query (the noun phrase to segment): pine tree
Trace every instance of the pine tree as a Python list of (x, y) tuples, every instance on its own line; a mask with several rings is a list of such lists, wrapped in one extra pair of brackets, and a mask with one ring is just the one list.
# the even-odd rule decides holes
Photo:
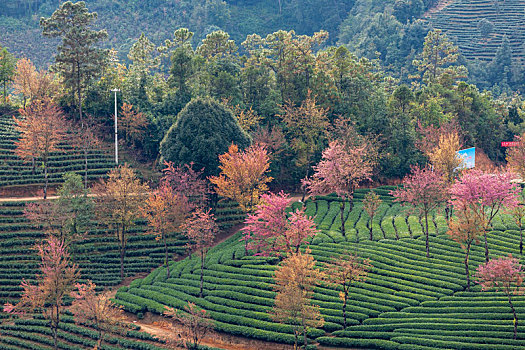
[(80, 121), (82, 122), (82, 106), (83, 92), (91, 80), (101, 74), (107, 59), (108, 51), (97, 47), (98, 42), (105, 39), (108, 35), (105, 30), (98, 31), (91, 29), (97, 17), (96, 13), (88, 11), (84, 1), (74, 3), (68, 1), (61, 4), (59, 8), (48, 18), (41, 17), (40, 24), (44, 36), (54, 38), (58, 37), (62, 39), (62, 43), (58, 47), (54, 68), (61, 74), (65, 87), (76, 94)]

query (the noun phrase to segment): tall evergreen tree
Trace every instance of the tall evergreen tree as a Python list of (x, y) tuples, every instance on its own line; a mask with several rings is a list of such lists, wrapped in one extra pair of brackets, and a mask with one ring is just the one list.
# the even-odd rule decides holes
[(62, 39), (62, 43), (58, 47), (58, 52), (55, 58), (55, 68), (61, 75), (65, 85), (72, 93), (76, 94), (80, 121), (82, 122), (82, 105), (83, 93), (90, 81), (100, 75), (106, 63), (108, 51), (97, 47), (98, 42), (107, 37), (107, 33), (104, 29), (99, 31), (91, 29), (97, 17), (96, 13), (88, 11), (84, 1), (74, 3), (68, 1), (61, 4), (59, 8), (48, 18), (41, 17), (40, 22), (43, 35), (49, 37), (58, 37)]
[(16, 59), (5, 47), (3, 49), (0, 45), (0, 81), (3, 86), (3, 103), (6, 104), (7, 102), (7, 85), (13, 80), (15, 75), (15, 71)]
[(499, 84), (503, 86), (507, 86), (510, 85), (513, 79), (512, 68), (512, 54), (510, 46), (510, 42), (507, 36), (504, 36), (500, 47), (499, 47), (493, 60), (489, 66), (490, 82), (492, 84)]

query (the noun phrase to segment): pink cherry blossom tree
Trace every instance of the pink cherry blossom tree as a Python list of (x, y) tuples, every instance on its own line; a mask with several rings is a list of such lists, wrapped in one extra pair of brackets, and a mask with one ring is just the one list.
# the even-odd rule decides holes
[(492, 259), (478, 267), (476, 275), (476, 282), (481, 285), (483, 291), (494, 289), (502, 292), (506, 295), (513, 314), (514, 334), (514, 339), (517, 339), (517, 334), (518, 320), (515, 308), (512, 302), (512, 295), (523, 294), (524, 290), (522, 286), (524, 275), (524, 270), (523, 265), (521, 265), (518, 258), (514, 258), (510, 254), (507, 258), (501, 257), (497, 259)]
[(214, 242), (218, 229), (214, 216), (209, 210), (203, 210), (198, 208), (193, 213), (191, 217), (187, 219), (182, 228), (182, 230), (188, 239), (187, 248), (191, 254), (195, 253), (199, 256), (201, 264), (200, 265), (200, 296), (202, 299), (203, 293), (204, 271), (204, 264), (206, 257), (208, 251)]
[(321, 195), (335, 192), (342, 200), (340, 212), (341, 220), (341, 233), (345, 237), (344, 217), (344, 213), (346, 201), (348, 200), (351, 212), (353, 205), (353, 200), (354, 192), (364, 180), (370, 180), (376, 162), (375, 158), (370, 156), (371, 152), (369, 148), (372, 145), (368, 142), (363, 142), (358, 145), (352, 145), (337, 140), (330, 142), (328, 149), (323, 150), (322, 159), (314, 168), (314, 173), (312, 177), (303, 180), (303, 185), (307, 188), (311, 195)]
[(489, 260), (489, 252), (486, 232), (491, 225), (494, 218), (503, 207), (508, 209), (516, 207), (519, 203), (519, 194), (520, 190), (517, 185), (510, 182), (515, 177), (511, 172), (488, 173), (478, 170), (472, 170), (464, 174), (450, 189), (451, 197), (451, 202), (454, 207), (468, 207), (480, 218), (479, 221), (484, 223), (483, 229), (485, 248), (485, 258), (487, 263)]
[(447, 201), (447, 186), (441, 174), (433, 171), (428, 167), (422, 168), (416, 167), (412, 167), (412, 173), (403, 179), (403, 186), (391, 192), (397, 202), (401, 202), (406, 205), (410, 205), (420, 218), (424, 218), (425, 224), (424, 231), (426, 239), (426, 256), (429, 257), (429, 230), (428, 217), (431, 211), (436, 209)]
[(188, 198), (191, 204), (195, 207), (199, 207), (204, 208), (208, 201), (210, 192), (206, 180), (202, 178), (203, 170), (197, 171), (193, 169), (193, 163), (182, 166), (176, 166), (171, 162), (163, 162), (166, 167), (163, 171), (164, 175), (161, 181), (169, 185), (174, 193), (177, 194), (183, 195)]
[(245, 240), (247, 249), (254, 250), (258, 255), (268, 256), (272, 254), (279, 255), (298, 252), (301, 245), (308, 243), (310, 238), (314, 236), (318, 232), (312, 218), (305, 215), (304, 209), (298, 209), (287, 216), (286, 209), (291, 202), (291, 200), (287, 194), (282, 192), (278, 194), (269, 193), (261, 195), (261, 201), (257, 207), (254, 214), (250, 214), (245, 221), (246, 225), (243, 229), (243, 239)]

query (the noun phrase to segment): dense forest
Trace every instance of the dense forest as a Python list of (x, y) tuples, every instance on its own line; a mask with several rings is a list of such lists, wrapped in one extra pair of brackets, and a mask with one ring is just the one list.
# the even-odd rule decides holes
[[(420, 16), (433, 2), (395, 2), (392, 13), (379, 13), (370, 21), (364, 17), (382, 7), (383, 2), (331, 3), (336, 12), (352, 7), (340, 27), (339, 38), (335, 41), (328, 31), (316, 29), (324, 26), (322, 21), (307, 27), (299, 25), (300, 31), (280, 30), (266, 34), (272, 26), (266, 23), (261, 33), (246, 35), (239, 44), (233, 37), (242, 35), (241, 31), (228, 32), (200, 22), (200, 27), (190, 19), (206, 19), (225, 28), (233, 27), (232, 9), (273, 9), (273, 19), (295, 25), (287, 16), (293, 14), (297, 22), (305, 22), (290, 2), (283, 2), (280, 9), (269, 3), (258, 3), (208, 1), (204, 4), (173, 2), (173, 8), (181, 6), (190, 26), (198, 28), (197, 34), (187, 28), (177, 28), (160, 44), (154, 43), (164, 34), (156, 32), (151, 39), (146, 32), (133, 41), (123, 25), (124, 15), (117, 21), (106, 21), (107, 8), (99, 18), (92, 12), (84, 30), (94, 35), (84, 48), (69, 47), (63, 36), (52, 70), (63, 84), (58, 83), (53, 97), (67, 113), (82, 123), (82, 112), (106, 135), (111, 130), (113, 95), (110, 90), (119, 88), (118, 101), (123, 113), (122, 132), (125, 144), (137, 150), (146, 161), (176, 160), (181, 164), (192, 161), (205, 168), (211, 166), (208, 161), (185, 158), (169, 150), (169, 157), (162, 153), (161, 141), (170, 139), (169, 131), (177, 127), (178, 115), (191, 100), (197, 98), (212, 99), (212, 109), (217, 116), (232, 113), (249, 139), (266, 143), (274, 154), (272, 173), (276, 186), (294, 186), (321, 156), (321, 151), (333, 136), (332, 130), (340, 119), (352, 124), (360, 134), (374, 138), (380, 146), (380, 166), (375, 179), (401, 178), (412, 166), (426, 161), (421, 144), (431, 128), (445, 128), (452, 124), (460, 129), (463, 147), (475, 147), (495, 162), (504, 161), (504, 149), (499, 145), (523, 131), (522, 103), (520, 96), (483, 90), (468, 82), (469, 71), (456, 46), (441, 30), (433, 30), (420, 21), (407, 19)], [(4, 49), (2, 59), (4, 66), (2, 81), (12, 105), (26, 104), (29, 96), (20, 80), (22, 63), (33, 64), (20, 59), (16, 68), (11, 50)], [(116, 22), (123, 28), (118, 34), (129, 38), (126, 50), (106, 49), (108, 41), (119, 42), (118, 38), (106, 34)], [(13, 16), (25, 17), (35, 7), (50, 12), (53, 4), (48, 2), (33, 2), (10, 10)], [(61, 36), (43, 19), (37, 34), (48, 40), (54, 51)], [(126, 4), (125, 9), (137, 14), (159, 5), (152, 1)], [(85, 66), (78, 77), (69, 68), (76, 52), (87, 52), (78, 64)], [(225, 151), (231, 135), (223, 139), (217, 135), (216, 155)], [(386, 26), (384, 19), (391, 16), (407, 23), (396, 29)], [(491, 72), (508, 71), (508, 67), (496, 57)], [(300, 6), (300, 13), (315, 17), (309, 2)], [(52, 61), (52, 52), (43, 50), (38, 55), (45, 61)], [(9, 48), (14, 44), (7, 35), (2, 44)], [(380, 31), (395, 31), (399, 36), (395, 38)], [(367, 22), (368, 30), (359, 32), (357, 28)], [(112, 10), (118, 12), (122, 3), (113, 3)], [(367, 47), (373, 47), (377, 53), (372, 58)], [(211, 175), (217, 171), (214, 164), (206, 173)], [(98, 1), (92, 4), (95, 9), (106, 3)], [(150, 23), (147, 17), (140, 16), (141, 23)], [(191, 14), (203, 10), (206, 17)], [(138, 31), (141, 26), (129, 26)], [(299, 117), (302, 113), (311, 119)]]

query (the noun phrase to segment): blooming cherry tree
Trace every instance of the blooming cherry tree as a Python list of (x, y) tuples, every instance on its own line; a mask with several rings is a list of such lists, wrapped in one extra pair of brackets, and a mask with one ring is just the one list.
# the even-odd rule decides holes
[(514, 334), (514, 339), (517, 339), (517, 334), (518, 320), (515, 308), (512, 302), (512, 295), (523, 294), (524, 290), (522, 286), (524, 275), (524, 267), (520, 263), (518, 258), (514, 258), (510, 254), (507, 258), (501, 257), (497, 259), (492, 259), (477, 268), (476, 280), (482, 287), (483, 291), (494, 289), (502, 292), (506, 295), (513, 314)]
[(282, 192), (278, 194), (269, 193), (262, 195), (261, 202), (257, 207), (255, 213), (249, 215), (245, 222), (246, 226), (243, 229), (244, 238), (247, 249), (255, 250), (257, 254), (267, 256), (273, 254), (279, 255), (298, 252), (301, 245), (306, 243), (318, 232), (312, 218), (305, 215), (304, 209), (299, 209), (287, 216), (286, 209), (291, 202), (291, 200), (288, 195)]
[(489, 260), (489, 252), (486, 232), (490, 226), (494, 218), (500, 211), (503, 207), (509, 209), (517, 206), (519, 202), (519, 194), (520, 190), (517, 185), (511, 182), (515, 175), (509, 172), (491, 173), (487, 173), (480, 170), (472, 170), (464, 174), (450, 189), (451, 197), (451, 202), (454, 207), (468, 207), (477, 215), (484, 224), (483, 231), (484, 229), (485, 257), (487, 263)]
[(402, 202), (411, 205), (418, 215), (425, 220), (425, 225), (424, 229), (426, 240), (426, 256), (429, 257), (429, 238), (428, 217), (431, 211), (437, 208), (441, 205), (446, 202), (447, 197), (446, 184), (441, 174), (433, 171), (427, 167), (424, 168), (412, 167), (412, 173), (404, 178), (402, 187), (390, 193), (396, 198), (395, 201)]
[(330, 143), (328, 148), (323, 151), (322, 155), (322, 159), (314, 168), (315, 172), (311, 178), (304, 179), (303, 183), (312, 195), (320, 195), (335, 192), (339, 197), (343, 199), (340, 212), (341, 220), (341, 233), (345, 237), (344, 216), (345, 204), (348, 200), (351, 212), (353, 205), (353, 198), (354, 192), (364, 180), (370, 180), (375, 164), (375, 160), (369, 156), (369, 143), (365, 142), (359, 145), (348, 145), (340, 141), (336, 140)]
[(213, 242), (218, 231), (218, 227), (215, 221), (213, 214), (208, 210), (206, 211), (198, 208), (193, 213), (191, 217), (187, 219), (182, 228), (182, 230), (188, 239), (187, 248), (190, 253), (197, 253), (200, 258), (200, 296), (202, 299), (203, 293), (204, 271), (204, 264), (207, 253)]

